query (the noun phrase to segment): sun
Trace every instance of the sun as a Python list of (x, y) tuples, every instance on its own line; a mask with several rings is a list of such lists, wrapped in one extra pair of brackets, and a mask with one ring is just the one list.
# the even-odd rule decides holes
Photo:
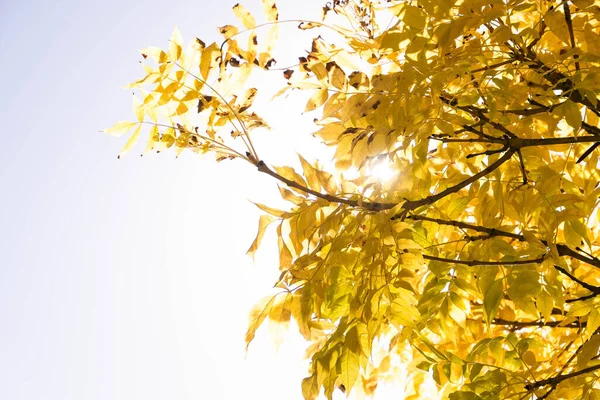
[(387, 182), (395, 176), (397, 172), (392, 165), (383, 161), (379, 161), (373, 165), (370, 169), (369, 174), (374, 178), (383, 183)]

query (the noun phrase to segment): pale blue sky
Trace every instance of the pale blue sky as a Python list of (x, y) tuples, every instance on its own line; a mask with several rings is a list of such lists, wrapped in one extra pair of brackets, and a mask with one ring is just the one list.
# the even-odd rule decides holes
[[(0, 112), (3, 128), (0, 149), (0, 245), (3, 256), (0, 275), (0, 398), (13, 400), (228, 399), (241, 398), (300, 399), (299, 381), (306, 365), (300, 361), (302, 352), (292, 338), (274, 359), (266, 330), (261, 333), (246, 362), (242, 362), (247, 312), (253, 299), (268, 290), (276, 273), (271, 258), (275, 248), (267, 246), (254, 263), (243, 254), (254, 236), (259, 213), (247, 199), (267, 202), (276, 191), (275, 183), (239, 162), (219, 164), (187, 157), (177, 160), (170, 154), (140, 158), (138, 149), (119, 161), (116, 156), (126, 140), (97, 133), (120, 119), (131, 119), (131, 97), (119, 87), (141, 75), (137, 50), (150, 45), (166, 47), (173, 28), (177, 23), (186, 41), (197, 36), (209, 41), (218, 39), (215, 27), (235, 21), (230, 10), (235, 1), (18, 1), (3, 0), (0, 4), (0, 69), (3, 79)], [(280, 1), (282, 18), (319, 17), (321, 1)], [(246, 0), (243, 5), (259, 10), (259, 0)]]

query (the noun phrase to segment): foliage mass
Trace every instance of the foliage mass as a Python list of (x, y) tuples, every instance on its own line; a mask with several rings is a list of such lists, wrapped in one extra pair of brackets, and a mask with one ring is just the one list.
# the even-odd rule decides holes
[[(454, 399), (546, 399), (600, 398), (600, 258), (598, 145), (600, 141), (600, 6), (593, 0), (435, 0), (401, 1), (335, 0), (323, 7), (324, 21), (282, 21), (273, 0), (263, 0), (264, 22), (259, 22), (239, 4), (232, 8), (239, 24), (219, 27), (224, 42), (208, 44), (197, 38), (186, 49), (176, 29), (166, 50), (151, 48), (143, 50), (145, 77), (129, 85), (139, 93), (134, 99), (135, 122), (119, 122), (105, 132), (120, 135), (134, 130), (121, 154), (130, 150), (146, 125), (149, 129), (146, 152), (171, 148), (244, 161), (277, 180), (289, 208), (279, 211), (263, 204), (258, 234), (248, 253), (255, 252), (268, 225), (276, 226), (281, 274), (276, 284), (279, 292), (254, 306), (247, 335), (248, 344), (263, 321), (286, 328), (292, 316), (307, 341), (311, 367), (300, 386), (305, 399), (315, 399), (322, 390), (329, 399), (335, 390), (371, 395), (380, 381), (404, 376), (406, 398), (421, 398), (431, 377), (440, 395)], [(307, 91), (311, 95), (303, 111), (317, 113), (314, 134), (335, 151), (334, 166), (299, 158), (301, 168), (273, 166), (261, 158), (252, 138), (269, 124), (252, 109), (258, 89), (248, 86), (252, 75), (264, 71), (281, 77), (281, 93)], [(294, 22), (302, 30), (316, 30), (313, 42), (294, 67), (275, 69), (275, 53), (279, 25)], [(382, 164), (394, 169), (394, 177), (384, 181), (369, 173)]]

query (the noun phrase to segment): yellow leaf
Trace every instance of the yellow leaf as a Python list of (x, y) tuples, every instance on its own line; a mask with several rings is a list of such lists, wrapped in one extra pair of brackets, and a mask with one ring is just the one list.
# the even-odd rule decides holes
[(239, 31), (237, 27), (232, 25), (225, 25), (223, 26), (218, 28), (219, 31), (224, 37), (227, 40), (234, 36), (238, 34)]
[(600, 326), (600, 313), (597, 309), (593, 309), (588, 316), (587, 322), (586, 331), (590, 335), (592, 335)]
[(552, 296), (544, 290), (539, 293), (536, 303), (538, 309), (542, 315), (545, 321), (549, 321), (554, 304)]
[(116, 124), (109, 128), (103, 130), (102, 132), (115, 136), (121, 136), (125, 134), (131, 130), (137, 123), (136, 122), (122, 121), (118, 121)]
[(306, 282), (293, 296), (292, 301), (292, 314), (297, 323), (301, 335), (306, 339), (311, 339), (311, 316), (313, 312), (312, 304), (314, 292), (310, 283)]
[(582, 117), (581, 112), (579, 108), (576, 103), (570, 100), (566, 100), (565, 102), (558, 107), (561, 111), (557, 110), (563, 114), (567, 123), (575, 130), (580, 129), (582, 122)]
[(306, 199), (281, 186), (278, 186), (281, 196), (284, 200), (289, 201), (295, 204), (299, 204), (303, 203)]
[(524, 352), (521, 357), (524, 362), (528, 365), (531, 366), (535, 366), (537, 362), (535, 353), (533, 351), (529, 350), (528, 350)]
[(600, 334), (595, 334), (582, 346), (580, 351), (577, 354), (577, 368), (580, 369), (585, 368), (592, 359), (597, 356), (600, 346)]
[(153, 125), (151, 129), (149, 134), (147, 143), (146, 148), (142, 154), (146, 154), (153, 150), (160, 139), (159, 129), (157, 125)]
[(270, 215), (261, 215), (259, 221), (259, 225), (257, 235), (255, 239), (250, 247), (246, 253), (252, 257), (258, 248), (266, 230), (269, 224), (273, 222), (276, 218)]
[(261, 1), (263, 9), (263, 12), (268, 22), (274, 22), (278, 20), (278, 10), (274, 0), (263, 0)]
[(142, 125), (140, 124), (139, 124), (134, 131), (134, 132), (128, 140), (123, 148), (120, 153), (118, 157), (119, 158), (129, 152), (134, 145), (138, 141)]
[(419, 244), (412, 240), (403, 238), (400, 238), (396, 240), (396, 246), (401, 249), (421, 249), (423, 248)]
[(541, 249), (546, 250), (547, 246), (539, 239), (536, 236), (533, 232), (525, 230), (524, 231), (523, 229), (522, 234), (527, 242), (531, 245), (533, 245)]
[(406, 6), (405, 13), (403, 19), (404, 23), (411, 27), (420, 30), (424, 30), (426, 23), (426, 15), (420, 8), (413, 6)]
[(271, 308), (268, 315), (269, 318), (268, 325), (272, 340), (273, 340), (276, 347), (277, 349), (285, 338), (285, 335), (288, 329), (291, 315), (291, 308), (292, 293), (287, 293), (283, 296), (278, 296), (277, 300)]
[(147, 47), (149, 48), (142, 49), (140, 52), (144, 58), (149, 57), (155, 62), (159, 64), (162, 64), (168, 61), (168, 57), (165, 51), (157, 47)]
[(177, 107), (173, 115), (177, 116), (180, 115), (185, 114), (189, 109), (186, 104), (182, 101), (180, 102), (179, 102)]
[(333, 175), (325, 171), (316, 170), (316, 173), (320, 183), (326, 193), (333, 194), (337, 193), (337, 184)]
[(320, 191), (321, 187), (320, 181), (318, 177), (316, 168), (311, 165), (300, 155), (298, 155), (303, 169), (304, 175), (308, 183), (308, 187), (316, 191)]
[(581, 9), (586, 9), (586, 8), (591, 6), (594, 5), (594, 0), (572, 0), (573, 4), (574, 4)]
[(448, 122), (444, 120), (440, 119), (436, 121), (435, 125), (444, 133), (448, 135), (453, 135), (454, 133), (454, 129), (452, 125)]
[(214, 64), (215, 64), (220, 53), (219, 46), (215, 43), (213, 43), (206, 48), (205, 48), (201, 55), (200, 64), (200, 71), (201, 77), (205, 80), (207, 80), (211, 69)]
[(327, 89), (319, 89), (312, 95), (306, 105), (304, 112), (312, 111), (318, 108), (323, 105), (326, 101), (328, 97), (328, 93)]
[(286, 166), (275, 166), (274, 168), (279, 175), (286, 179), (297, 183), (303, 186), (306, 186), (306, 183), (302, 177), (302, 176), (297, 173), (293, 168)]
[(585, 301), (581, 301), (573, 304), (567, 313), (567, 317), (581, 317), (589, 314), (595, 309), (594, 304), (587, 300)]
[(282, 235), (282, 224), (277, 225), (278, 246), (279, 250), (279, 259), (280, 265), (279, 269), (282, 271), (287, 271), (291, 267), (293, 258), (292, 255), (285, 242)]
[(255, 88), (250, 88), (245, 93), (243, 102), (240, 104), (239, 111), (240, 113), (245, 111), (252, 106), (255, 97), (257, 93), (257, 89)]
[(137, 96), (133, 95), (133, 111), (136, 117), (136, 118), (139, 122), (143, 122), (145, 113), (144, 112), (144, 108), (142, 103)]
[(496, 28), (491, 36), (491, 40), (492, 40), (496, 43), (502, 44), (510, 39), (512, 35), (511, 29), (506, 26), (502, 25), (497, 28)]
[(269, 207), (265, 205), (258, 203), (254, 203), (257, 207), (271, 215), (280, 218), (287, 218), (289, 215), (289, 213), (284, 211)]
[(348, 80), (349, 85), (355, 88), (355, 89), (359, 89), (367, 87), (369, 87), (369, 79), (367, 75), (362, 72), (356, 71), (354, 71), (349, 75)]
[(316, 374), (316, 372), (309, 377), (303, 379), (301, 384), (302, 394), (305, 400), (314, 400), (318, 397), (320, 389)]
[(562, 41), (566, 44), (570, 45), (570, 37), (567, 23), (566, 22), (564, 14), (555, 10), (547, 13), (543, 18), (551, 32), (555, 35)]
[(346, 396), (348, 396), (356, 381), (359, 375), (360, 368), (359, 361), (359, 355), (352, 351), (347, 348), (344, 348), (340, 357), (337, 362), (339, 366), (340, 372), (339, 376), (341, 383), (345, 386), (346, 390)]
[(346, 75), (342, 69), (333, 61), (326, 64), (326, 69), (328, 72), (328, 76), (330, 84), (341, 91), (345, 87), (346, 79)]
[(234, 14), (239, 21), (243, 24), (246, 29), (251, 29), (256, 27), (256, 23), (254, 18), (242, 5), (238, 3), (233, 8)]
[(174, 30), (171, 37), (169, 44), (169, 55), (172, 62), (176, 62), (180, 59), (182, 52), (183, 40), (180, 32), (177, 26), (175, 26)]
[(269, 296), (262, 299), (251, 309), (249, 317), (249, 325), (246, 334), (245, 338), (246, 346), (246, 351), (249, 345), (254, 338), (256, 331), (260, 326), (268, 315), (271, 308), (277, 296), (277, 295), (273, 296)]
[(185, 101), (198, 100), (202, 96), (198, 90), (189, 90), (184, 96), (181, 100), (181, 101)]
[(498, 310), (499, 305), (503, 295), (503, 284), (502, 280), (495, 280), (490, 286), (484, 294), (483, 304), (486, 317), (488, 324), (492, 321), (496, 314)]

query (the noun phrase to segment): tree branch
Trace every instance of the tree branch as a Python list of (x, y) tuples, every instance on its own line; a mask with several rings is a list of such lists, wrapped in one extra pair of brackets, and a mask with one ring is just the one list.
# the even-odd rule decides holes
[(522, 173), (523, 185), (527, 185), (528, 184), (528, 180), (526, 170), (524, 163), (523, 156), (520, 149), (517, 152), (520, 164), (521, 171)]
[[(573, 25), (571, 17), (570, 8), (567, 0), (563, 4), (563, 9), (569, 33), (571, 44), (572, 49), (576, 48), (575, 38), (574, 36)], [(575, 60), (575, 66), (577, 71), (580, 71), (580, 67), (579, 62)], [(572, 57), (576, 60), (580, 57), (576, 54)]]
[(530, 391), (543, 386), (550, 385), (554, 385), (558, 384), (563, 381), (574, 377), (589, 373), (600, 369), (600, 365), (595, 365), (578, 371), (567, 374), (560, 374), (554, 377), (546, 379), (525, 385), (525, 389)]
[(508, 150), (505, 154), (487, 167), (474, 175), (455, 185), (447, 188), (441, 192), (433, 195), (431, 195), (419, 200), (409, 200), (404, 203), (402, 212), (392, 218), (400, 218), (405, 216), (407, 212), (408, 212), (424, 205), (431, 204), (451, 194), (456, 192), (492, 172), (511, 158), (514, 153), (514, 150)]
[(366, 202), (361, 202), (354, 200), (342, 198), (331, 195), (318, 192), (289, 179), (287, 179), (271, 169), (261, 160), (256, 163), (258, 170), (271, 176), (291, 187), (292, 187), (319, 198), (335, 203), (345, 204), (354, 207), (361, 206), (369, 210), (375, 211), (379, 211), (392, 208), (396, 205), (392, 203)]
[(588, 128), (596, 133), (596, 129), (599, 133), (597, 134), (586, 136), (573, 136), (565, 137), (543, 138), (515, 138), (465, 139), (450, 139), (445, 137), (431, 136), (432, 139), (440, 141), (444, 143), (480, 143), (499, 144), (507, 146), (510, 151), (514, 152), (522, 148), (538, 146), (549, 146), (567, 144), (585, 143), (600, 142), (600, 129), (593, 127), (587, 123), (582, 123), (582, 126), (587, 132)]
[(423, 254), (422, 257), (427, 260), (458, 264), (470, 266), (501, 266), (505, 265), (509, 266), (516, 265), (523, 265), (535, 263), (540, 263), (544, 261), (546, 257), (546, 254), (536, 259), (521, 260), (509, 261), (491, 261), (469, 260), (460, 260), (444, 258)]
[(570, 328), (577, 329), (586, 326), (586, 322), (572, 322), (565, 325), (560, 325), (565, 321), (514, 321), (506, 320), (499, 318), (494, 318), (491, 323), (495, 325), (502, 325), (518, 327), (522, 327), (522, 328), (535, 326), (540, 327), (549, 327)]
[(586, 289), (590, 291), (595, 294), (600, 294), (600, 287), (589, 284), (579, 279), (570, 273), (565, 269), (557, 265), (554, 265), (554, 268), (560, 272), (567, 276), (573, 281), (577, 283)]
[(504, 65), (510, 64), (515, 61), (511, 59), (510, 59), (500, 62), (484, 67), (473, 70), (471, 73), (476, 73), (485, 71), (493, 69), (500, 67)]
[[(494, 228), (489, 228), (478, 225), (468, 223), (459, 221), (449, 221), (437, 218), (428, 217), (423, 215), (411, 215), (406, 218), (409, 218), (418, 221), (418, 220), (431, 222), (439, 224), (452, 226), (463, 229), (468, 229), (487, 234), (490, 237), (495, 237), (499, 236), (506, 237), (522, 241), (526, 241), (525, 237), (522, 235), (509, 232)], [(586, 256), (577, 252), (564, 244), (556, 244), (557, 251), (560, 256), (568, 256), (600, 269), (600, 259), (592, 256)], [(540, 241), (547, 247), (548, 243), (544, 240)]]
[(528, 50), (528, 54), (519, 55), (515, 57), (515, 61), (527, 61), (531, 69), (537, 69), (541, 71), (544, 78), (551, 83), (556, 89), (560, 89), (565, 94), (563, 96), (577, 103), (584, 105), (598, 116), (600, 116), (600, 109), (584, 96), (580, 91), (575, 89), (575, 85), (571, 79), (562, 73), (551, 68), (545, 65), (542, 61), (538, 59), (533, 51)]
[(426, 221), (436, 223), (442, 225), (447, 225), (457, 227), (463, 229), (468, 229), (488, 234), (490, 236), (501, 236), (510, 237), (517, 240), (522, 241), (526, 239), (521, 235), (499, 230), (495, 228), (488, 228), (481, 226), (467, 223), (459, 221), (449, 221), (430, 217), (422, 215), (411, 215), (406, 218), (412, 219), (418, 221)]

